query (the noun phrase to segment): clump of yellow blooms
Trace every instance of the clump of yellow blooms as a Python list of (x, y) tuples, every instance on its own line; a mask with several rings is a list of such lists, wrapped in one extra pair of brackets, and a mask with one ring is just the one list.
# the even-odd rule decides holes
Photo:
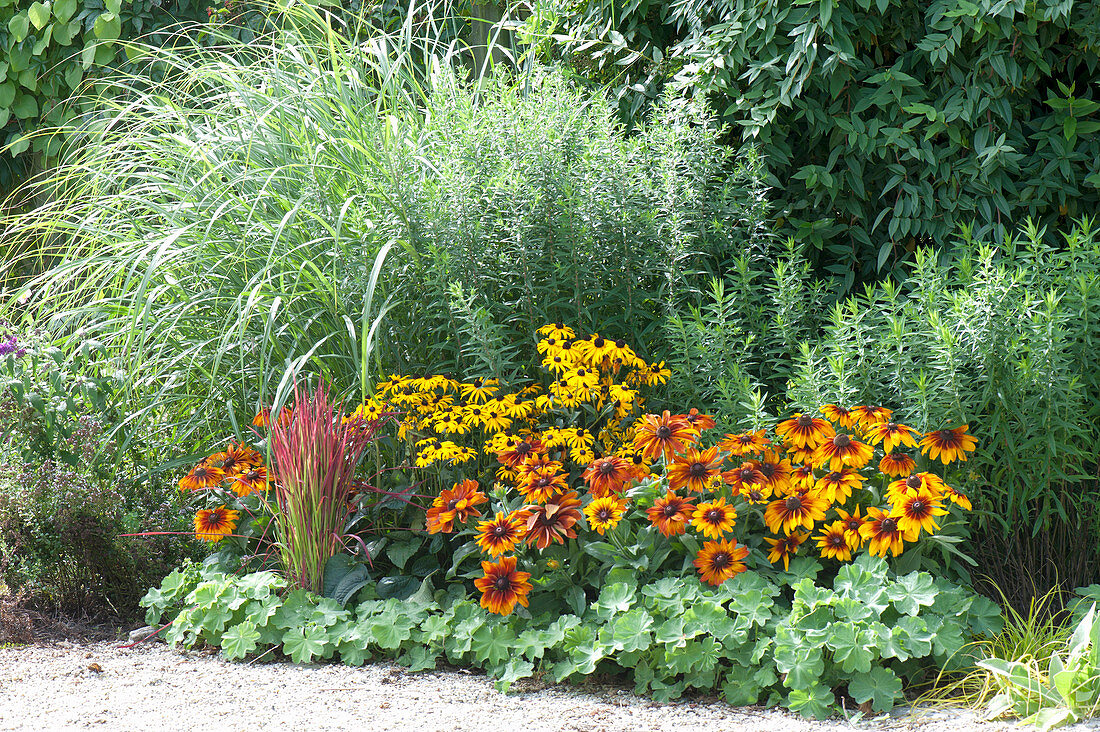
[[(635, 459), (629, 422), (645, 405), (640, 389), (668, 382), (671, 372), (664, 362), (650, 363), (640, 358), (625, 341), (605, 338), (596, 333), (579, 338), (573, 328), (559, 323), (540, 327), (536, 351), (547, 376), (546, 382), (506, 388), (496, 379), (457, 380), (440, 375), (418, 377), (395, 375), (377, 385), (375, 396), (357, 410), (356, 415), (371, 416), (392, 412), (400, 413), (398, 438), (411, 441), (414, 465), (419, 469), (441, 464), (462, 465), (476, 460), (480, 454), (497, 456), (538, 444), (539, 450), (560, 452), (567, 463), (585, 467), (599, 455), (617, 454), (624, 458)], [(499, 466), (498, 476), (511, 483), (519, 477), (515, 469), (520, 461), (513, 460)], [(567, 417), (585, 414), (582, 427), (573, 419), (547, 419), (565, 413)]]

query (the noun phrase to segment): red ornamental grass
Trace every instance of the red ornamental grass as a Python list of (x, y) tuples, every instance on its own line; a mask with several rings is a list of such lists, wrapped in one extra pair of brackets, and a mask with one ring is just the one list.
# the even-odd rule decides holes
[(274, 464), (275, 481), (272, 488), (276, 504), (275, 516), (284, 568), (289, 578), (303, 588), (315, 592), (321, 592), (325, 563), (343, 548), (348, 507), (345, 499), (355, 484), (356, 468), (363, 453), (374, 440), (379, 423), (367, 421), (342, 422), (342, 406), (334, 402), (323, 383), (310, 396), (295, 384), (293, 418), (286, 423), (278, 421), (270, 425), (269, 442)]

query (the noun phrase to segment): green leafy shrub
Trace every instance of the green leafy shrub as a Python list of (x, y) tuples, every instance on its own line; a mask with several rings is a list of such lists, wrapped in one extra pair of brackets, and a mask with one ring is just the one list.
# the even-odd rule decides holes
[(902, 700), (903, 682), (915, 680), (930, 664), (959, 665), (966, 653), (958, 653), (971, 635), (997, 631), (1000, 617), (995, 604), (946, 581), (920, 572), (891, 578), (882, 559), (864, 556), (840, 570), (832, 588), (815, 586), (812, 572), (788, 573), (776, 584), (755, 573), (741, 574), (713, 590), (671, 575), (639, 588), (634, 582), (612, 581), (592, 600), (571, 611), (552, 593), (530, 612), (503, 617), (488, 614), (466, 597), (461, 584), (433, 591), (428, 580), (408, 600), (378, 599), (374, 585), (360, 591), (354, 608), (298, 590), (286, 593), (286, 582), (270, 572), (233, 577), (212, 568), (175, 571), (141, 600), (151, 624), (167, 613), (171, 622), (165, 638), (190, 648), (198, 642), (220, 647), (225, 657), (238, 660), (276, 648), (298, 664), (332, 657), (357, 667), (373, 657), (393, 658), (415, 671), (431, 669), (441, 662), (484, 668), (503, 690), (522, 678), (545, 674), (559, 682), (608, 671), (632, 676), (636, 690), (662, 700), (675, 699), (689, 689), (720, 692), (730, 704), (778, 703), (811, 718), (831, 715), (839, 692), (883, 712)]
[(0, 580), (14, 591), (27, 593), (35, 604), (54, 609), (87, 611), (110, 608), (119, 613), (131, 612), (143, 586), (190, 554), (191, 542), (167, 535), (127, 537), (127, 533), (181, 530), (180, 503), (172, 486), (153, 476), (149, 462), (169, 457), (162, 452), (152, 456), (141, 436), (119, 426), (124, 421), (114, 409), (119, 388), (112, 371), (93, 341), (70, 353), (43, 345), (43, 335), (21, 334), (0, 345), (0, 431), (5, 437), (0, 449)]
[(179, 30), (179, 23), (206, 20), (207, 0), (45, 0), (38, 1), (8, 0), (0, 9), (0, 149), (0, 191), (9, 190), (25, 173), (28, 153), (47, 156), (57, 152), (60, 142), (57, 138), (32, 136), (37, 129), (65, 124), (78, 111), (67, 102), (85, 81), (99, 79), (105, 71), (125, 63), (124, 42), (140, 37), (142, 43), (167, 44)]
[(911, 276), (900, 286), (888, 281), (833, 308), (821, 342), (806, 349), (788, 395), (793, 405), (870, 403), (892, 405), (898, 418), (922, 431), (932, 427), (928, 419), (967, 423), (980, 445), (962, 476), (962, 490), (974, 499), (977, 520), (970, 531), (984, 539), (973, 544), (982, 568), (1017, 606), (1025, 606), (1036, 585), (1042, 591), (1063, 581), (1079, 586), (1094, 581), (1100, 568), (1100, 528), (1095, 519), (1097, 445), (1100, 438), (1100, 377), (1095, 368), (1095, 350), (1100, 334), (1100, 240), (1088, 219), (1065, 234), (1061, 248), (1048, 247), (1042, 232), (1033, 225), (993, 247), (964, 235), (952, 257), (939, 259), (929, 251), (918, 250)]
[[(520, 368), (507, 354), (528, 339), (532, 323), (567, 322), (584, 330), (618, 332), (649, 356), (663, 351), (662, 316), (666, 303), (679, 301), (703, 283), (695, 274), (714, 270), (737, 253), (762, 246), (759, 235), (746, 220), (756, 215), (753, 186), (758, 183), (758, 160), (750, 157), (735, 159), (715, 141), (719, 131), (710, 116), (689, 114), (667, 100), (626, 137), (605, 98), (577, 87), (560, 74), (541, 70), (517, 80), (501, 74), (483, 82), (476, 94), (451, 77), (433, 88), (419, 144), (401, 155), (402, 181), (394, 196), (401, 216), (390, 217), (391, 237), (408, 242), (422, 256), (402, 257), (393, 287), (402, 298), (407, 315), (392, 314), (386, 327), (404, 347), (391, 361), (403, 373), (428, 368), (439, 371), (478, 369), (486, 378)], [(505, 364), (482, 364), (476, 353), (498, 353)]]
[(615, 86), (625, 116), (639, 118), (666, 83), (697, 102), (710, 103), (721, 121), (735, 126), (734, 140), (751, 140), (761, 145), (786, 231), (820, 249), (819, 266), (847, 282), (896, 267), (916, 245), (946, 243), (960, 224), (974, 224), (976, 236), (999, 239), (1027, 216), (1047, 226), (1094, 211), (1100, 203), (1100, 134), (1099, 64), (1100, 8), (1094, 3), (977, 1), (970, 3), (906, 0), (825, 0), (821, 3), (690, 0), (654, 0), (623, 5), (612, 0), (586, 0), (571, 4), (543, 2), (527, 21), (532, 37), (555, 39), (540, 46), (547, 53), (568, 58), (580, 73)]

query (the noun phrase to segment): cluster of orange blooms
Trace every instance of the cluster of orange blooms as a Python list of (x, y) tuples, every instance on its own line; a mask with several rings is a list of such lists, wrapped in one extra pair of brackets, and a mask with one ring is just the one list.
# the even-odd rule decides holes
[[(225, 449), (202, 460), (178, 483), (182, 491), (202, 491), (218, 489), (230, 491), (240, 499), (254, 493), (267, 492), (270, 482), (267, 469), (260, 453), (247, 445), (230, 443)], [(200, 509), (195, 513), (194, 522), (196, 538), (214, 543), (235, 531), (241, 511), (232, 509), (224, 504), (213, 508)]]
[[(625, 343), (594, 336), (578, 338), (572, 329), (558, 323), (541, 328), (538, 351), (553, 380), (544, 390), (539, 384), (506, 394), (495, 381), (460, 382), (440, 376), (416, 378), (395, 376), (378, 385), (377, 399), (360, 407), (364, 417), (396, 412), (402, 416), (400, 435), (416, 445), (416, 465), (465, 464), (484, 454), (495, 456), (495, 488), (506, 494), (514, 489), (522, 498), (522, 506), (483, 517), (481, 508), (490, 502), (477, 480), (467, 479), (440, 493), (426, 513), (429, 533), (453, 533), (476, 519), (476, 545), (493, 560), (481, 563), (485, 575), (476, 581), (484, 608), (508, 615), (517, 604), (526, 605), (530, 574), (517, 570), (516, 556), (505, 556), (526, 545), (539, 550), (577, 538), (579, 526), (607, 537), (633, 511), (666, 538), (684, 534), (689, 528), (706, 539), (694, 561), (703, 580), (716, 586), (744, 569), (749, 550), (731, 537), (740, 513), (757, 510), (768, 529), (769, 560), (786, 566), (809, 538), (815, 539), (821, 556), (847, 562), (863, 545), (875, 555), (899, 555), (907, 543), (938, 530), (948, 502), (970, 509), (968, 499), (932, 472), (916, 472), (916, 458), (899, 448), (918, 448), (932, 460), (963, 460), (976, 444), (965, 426), (923, 434), (892, 421), (892, 410), (879, 407), (821, 407), (822, 416), (797, 414), (775, 426), (773, 441), (764, 430), (730, 435), (705, 448), (701, 436), (715, 427), (714, 419), (693, 409), (684, 414), (637, 415), (642, 403), (638, 388), (668, 380), (668, 368), (640, 360)], [(891, 479), (885, 491), (886, 507), (849, 505), (854, 492), (863, 489), (877, 447), (883, 453), (876, 470)], [(480, 438), (481, 450), (456, 442), (468, 434)], [(584, 414), (587, 427), (568, 426), (563, 416), (577, 420)], [(583, 495), (570, 484), (579, 479), (587, 489)]]

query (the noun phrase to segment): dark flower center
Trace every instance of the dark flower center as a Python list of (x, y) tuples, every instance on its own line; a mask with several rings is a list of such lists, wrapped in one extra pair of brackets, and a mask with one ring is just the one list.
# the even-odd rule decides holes
[(796, 496), (789, 496), (784, 503), (787, 511), (792, 512), (800, 510), (802, 507), (802, 502), (800, 497)]
[(813, 419), (811, 415), (805, 414), (801, 414), (797, 419), (797, 425), (804, 428), (813, 426)]
[(701, 478), (707, 476), (707, 468), (705, 464), (701, 462), (694, 462), (689, 468), (689, 474), (694, 478)]
[(593, 345), (597, 348), (603, 348), (606, 342), (602, 337), (598, 337), (593, 340)]
[(524, 441), (517, 444), (514, 450), (518, 455), (527, 455), (532, 451), (533, 447), (530, 443)]
[(843, 448), (849, 446), (851, 442), (851, 440), (849, 436), (845, 434), (840, 434), (835, 436), (833, 440), (833, 444), (837, 447)]
[(886, 429), (890, 432), (894, 432), (898, 431), (898, 423), (886, 423)]
[(741, 471), (740, 477), (742, 482), (751, 483), (754, 477), (754, 470), (750, 468), (746, 468)]
[(719, 509), (709, 509), (705, 515), (708, 522), (714, 524), (722, 523), (725, 514)]
[(563, 330), (565, 326), (563, 322), (557, 322), (553, 324), (555, 325), (555, 327), (559, 330)]
[(626, 344), (624, 340), (620, 339), (615, 341), (615, 346), (619, 349), (620, 349), (624, 348)]
[(501, 575), (496, 578), (493, 583), (495, 589), (500, 592), (507, 592), (511, 590), (511, 581), (509, 577)]
[(552, 479), (545, 477), (540, 477), (534, 481), (535, 485), (540, 488), (544, 488), (552, 483)]
[(927, 505), (920, 499), (911, 502), (910, 507), (911, 513), (916, 514), (923, 513)]
[(770, 463), (760, 463), (759, 471), (767, 478), (770, 478), (775, 475), (779, 468), (778, 464)]
[(670, 438), (672, 434), (671, 428), (665, 425), (661, 425), (655, 432), (656, 437), (662, 440)]
[(828, 544), (833, 547), (839, 547), (844, 544), (844, 540), (842, 536), (835, 534), (833, 534), (828, 537)]
[(907, 488), (915, 490), (920, 488), (922, 484), (921, 478), (915, 475), (914, 475), (907, 478), (906, 483)]
[(836, 483), (840, 482), (843, 475), (843, 473), (839, 471), (831, 471), (826, 477), (828, 481)]
[(256, 470), (250, 470), (245, 476), (246, 480), (251, 481), (255, 481), (260, 479), (260, 473)]
[(712, 563), (715, 568), (721, 569), (726, 567), (730, 562), (729, 554), (725, 552), (717, 552), (712, 559)]
[(503, 525), (497, 525), (493, 526), (491, 533), (495, 536), (499, 538), (506, 536), (508, 532), (508, 527)]
[(582, 428), (578, 428), (577, 427), (576, 432), (577, 437), (582, 437), (582, 439), (585, 435), (585, 430)]
[(601, 521), (607, 521), (611, 519), (612, 513), (610, 509), (605, 508), (601, 508), (596, 514), (597, 518)]
[(447, 507), (448, 511), (454, 510), (456, 506), (460, 499), (454, 498), (448, 502)]
[(858, 531), (861, 526), (861, 522), (855, 519), (849, 519), (845, 524), (847, 530)]
[(615, 472), (616, 468), (612, 461), (608, 460), (601, 463), (598, 472), (605, 476), (611, 475)]
[(472, 381), (472, 385), (475, 387), (480, 388), (483, 384), (482, 379), (480, 378), (474, 378)]
[(896, 519), (889, 517), (882, 519), (880, 526), (880, 533), (894, 533), (897, 529), (897, 523)]
[(664, 505), (662, 510), (663, 514), (666, 518), (671, 518), (679, 513), (679, 506), (670, 502), (669, 504)]
[(645, 458), (641, 455), (632, 455), (632, 461), (636, 466), (643, 464)]

